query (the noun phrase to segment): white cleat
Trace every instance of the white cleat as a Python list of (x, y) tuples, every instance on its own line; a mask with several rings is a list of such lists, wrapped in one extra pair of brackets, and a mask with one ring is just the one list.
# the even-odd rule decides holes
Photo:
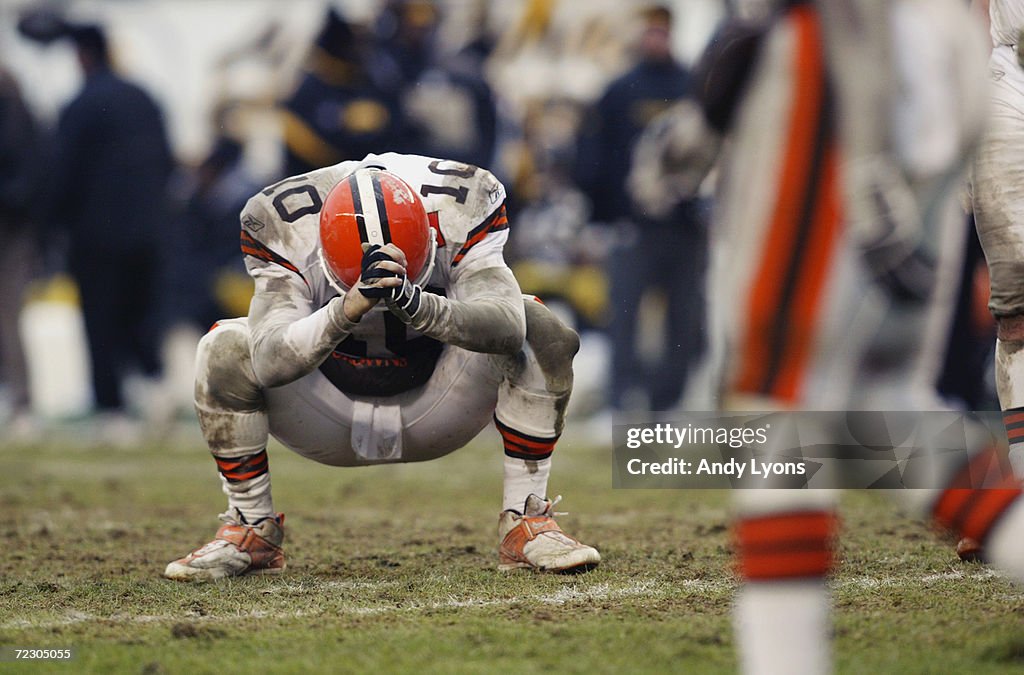
[(286, 567), (284, 553), (281, 547), (284, 537), (283, 523), (284, 515), (278, 513), (276, 518), (264, 518), (251, 525), (246, 523), (240, 513), (236, 510), (225, 513), (219, 517), (226, 523), (219, 528), (214, 540), (182, 558), (169, 563), (162, 576), (176, 581), (199, 582), (215, 581), (222, 578), (247, 575), (276, 574), (283, 572)]
[(498, 569), (504, 571), (524, 568), (561, 573), (576, 573), (590, 571), (600, 563), (600, 555), (596, 549), (564, 534), (554, 519), (553, 507), (561, 499), (547, 500), (532, 494), (527, 497), (522, 514), (514, 510), (503, 511), (499, 518), (498, 533), (500, 541)]

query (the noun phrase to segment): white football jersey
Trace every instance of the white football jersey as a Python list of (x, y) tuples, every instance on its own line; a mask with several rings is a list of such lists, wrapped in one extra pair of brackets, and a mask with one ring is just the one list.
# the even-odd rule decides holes
[(989, 10), (990, 18), (990, 33), (994, 44), (1011, 46), (1017, 44), (1020, 38), (1020, 33), (1024, 26), (1024, 0), (990, 0)]
[[(283, 278), (288, 282), (278, 302), (289, 311), (304, 305), (313, 313), (339, 294), (328, 282), (319, 263), (319, 215), (326, 196), (334, 186), (359, 168), (375, 166), (394, 173), (410, 185), (421, 197), (437, 239), (434, 270), (423, 290), (459, 299), (459, 280), (472, 271), (505, 265), (502, 251), (508, 236), (504, 187), (488, 170), (452, 161), (414, 155), (371, 154), (360, 161), (349, 161), (285, 179), (262, 190), (249, 200), (241, 215), (242, 249), (250, 275), (258, 282)], [(377, 396), (393, 395), (422, 384), (429, 378), (443, 345), (405, 325), (381, 303), (354, 326), (352, 332), (319, 368), (340, 390), (353, 394)]]

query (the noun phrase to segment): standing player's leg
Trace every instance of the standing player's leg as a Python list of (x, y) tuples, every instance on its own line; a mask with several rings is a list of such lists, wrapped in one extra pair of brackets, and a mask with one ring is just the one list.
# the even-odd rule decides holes
[[(713, 294), (729, 307), (728, 330), (732, 346), (727, 358), (724, 388), (725, 408), (763, 410), (841, 405), (849, 382), (829, 376), (826, 389), (810, 391), (822, 378), (822, 372), (846, 372), (845, 362), (856, 357), (847, 348), (848, 336), (836, 336), (832, 323), (850, 319), (844, 304), (848, 253), (839, 202), (838, 165), (830, 91), (827, 85), (821, 25), (810, 3), (801, 3), (784, 13), (766, 36), (735, 125), (733, 155), (719, 213), (719, 226), (740, 234), (727, 242), (728, 264), (718, 263)], [(827, 492), (808, 490), (738, 490), (735, 496), (735, 553), (740, 582), (733, 614), (736, 640), (744, 673), (826, 672), (830, 669), (828, 575), (833, 567), (836, 521), (833, 500)]]
[(736, 570), (740, 580), (733, 612), (735, 634), (743, 673), (821, 673), (830, 671), (831, 656), (829, 644), (831, 600), (825, 583), (835, 563), (835, 541), (838, 529), (834, 501), (828, 491), (771, 489), (767, 490), (739, 490), (734, 501), (739, 512), (735, 525)]
[(219, 529), (214, 540), (185, 557), (170, 563), (163, 574), (167, 578), (185, 581), (207, 581), (229, 576), (276, 573), (285, 570), (283, 549), (283, 514), (274, 513), (266, 448), (269, 434), (268, 418), (262, 388), (256, 378), (251, 361), (247, 319), (234, 319), (220, 322), (200, 342), (197, 353), (195, 405), (201, 428), (218, 468), (229, 507), (221, 517), (225, 524)]
[[(1010, 461), (1017, 476), (1024, 476), (1024, 289), (1024, 177), (1024, 72), (1017, 65), (1013, 47), (997, 45), (990, 55), (989, 65), (992, 72), (998, 72), (1002, 75), (990, 84), (990, 111), (988, 128), (977, 153), (973, 168), (973, 203), (978, 234), (986, 257), (991, 283), (990, 307), (996, 319), (995, 374), (997, 392), (1010, 445)], [(974, 560), (982, 557), (982, 548), (978, 542), (966, 537), (958, 543), (957, 552), (963, 560)]]
[(995, 367), (997, 390), (1011, 445), (1011, 461), (1018, 476), (1024, 476), (1024, 344), (1024, 208), (1024, 73), (1017, 64), (1013, 48), (996, 45), (990, 58), (990, 69), (1002, 76), (991, 85), (991, 112), (988, 129), (980, 147), (974, 164), (973, 197), (977, 229), (989, 269), (991, 284), (990, 308), (997, 320)]
[[(1010, 574), (1019, 581), (1024, 581), (1024, 538), (1019, 536), (1024, 529), (1024, 502), (1019, 479), (996, 470), (1001, 465), (997, 449), (990, 448), (974, 454), (966, 464), (950, 474), (946, 489), (930, 491), (930, 500), (926, 502), (929, 514), (937, 523), (962, 537), (976, 541), (986, 550), (986, 557), (992, 564)], [(983, 477), (994, 476), (991, 481)]]
[(533, 296), (524, 296), (527, 330), (525, 347), (518, 355), (502, 362), (505, 378), (500, 386), (494, 420), (503, 440), (505, 455), (504, 464), (503, 510), (499, 520), (499, 569), (531, 568), (555, 571), (580, 571), (596, 566), (600, 559), (597, 551), (564, 534), (554, 520), (554, 501), (547, 499), (547, 485), (551, 467), (551, 456), (564, 426), (564, 418), (572, 387), (572, 360), (579, 348), (579, 337)]
[(838, 136), (841, 142), (843, 197), (847, 228), (854, 240), (865, 249), (866, 259), (876, 275), (897, 275), (921, 236), (920, 215), (903, 166), (896, 155), (896, 140), (892, 122), (898, 94), (908, 96), (899, 80), (893, 37), (895, 8), (888, 0), (815, 0), (820, 20), (830, 87), (834, 92)]
[[(1020, 190), (1024, 152), (1023, 78), (1011, 46), (995, 47), (991, 60), (992, 70), (1001, 74), (995, 81), (993, 115), (975, 164), (974, 196), (976, 215), (992, 278), (992, 308), (999, 321), (997, 351), (997, 383), (1011, 441), (1022, 441), (1016, 425), (1020, 417), (1014, 409), (1024, 404), (1024, 294), (1019, 289), (1024, 267), (1024, 233), (1019, 227), (1024, 210), (1024, 192)], [(879, 167), (875, 160), (891, 153), (886, 146), (891, 130), (888, 120), (877, 113), (890, 111), (894, 78), (877, 77), (880, 72), (896, 73), (884, 42), (888, 39), (891, 23), (885, 16), (887, 3), (877, 0), (831, 0), (820, 3), (829, 47), (831, 73), (836, 77), (842, 115), (843, 149), (852, 162), (869, 162), (862, 166), (872, 172)], [(930, 515), (940, 524), (985, 547), (990, 562), (1024, 581), (1024, 546), (1019, 535), (1024, 527), (1024, 516), (1019, 479), (1012, 476), (979, 489), (974, 478), (999, 461), (992, 449), (976, 454), (967, 466), (953, 473), (945, 489), (914, 494), (928, 503)], [(858, 204), (867, 201), (867, 190), (883, 176), (848, 171), (854, 182), (847, 184), (847, 200), (856, 224)], [(1018, 473), (1023, 465), (1020, 445), (1010, 451)], [(934, 14), (946, 9), (937, 4), (927, 9)], [(964, 9), (948, 2), (949, 11)], [(962, 35), (969, 39), (970, 28), (963, 28)], [(866, 184), (857, 184), (859, 178), (868, 178)]]

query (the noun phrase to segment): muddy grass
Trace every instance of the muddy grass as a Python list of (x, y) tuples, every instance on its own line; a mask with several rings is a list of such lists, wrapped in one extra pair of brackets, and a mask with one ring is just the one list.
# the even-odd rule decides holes
[[(153, 445), (128, 451), (61, 447), (0, 448), (0, 618), (0, 646), (77, 648), (73, 664), (0, 665), (26, 672), (438, 672), (733, 672), (735, 668), (729, 612), (732, 590), (727, 493), (612, 490), (608, 451), (565, 442), (559, 449), (551, 492), (565, 495), (563, 528), (602, 550), (603, 566), (590, 574), (572, 577), (495, 572), (495, 530), (500, 493), (498, 441), (489, 437), (452, 456), (428, 464), (343, 470), (317, 466), (279, 448), (270, 449), (276, 506), (287, 514), (288, 571), (278, 578), (250, 578), (203, 586), (178, 585), (158, 577), (165, 563), (210, 539), (224, 503), (209, 455), (198, 444)], [(956, 562), (951, 543), (913, 522), (896, 519), (888, 502), (871, 493), (850, 493), (843, 500), (842, 566), (833, 583), (837, 661), (840, 672), (1012, 672), (1024, 666), (1024, 594), (983, 566)]]

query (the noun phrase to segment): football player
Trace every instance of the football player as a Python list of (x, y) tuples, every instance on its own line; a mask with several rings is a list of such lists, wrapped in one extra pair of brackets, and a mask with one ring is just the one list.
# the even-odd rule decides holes
[(989, 60), (989, 71), (991, 80), (989, 126), (975, 159), (972, 189), (976, 225), (989, 270), (991, 289), (989, 306), (996, 319), (995, 375), (998, 395), (1011, 445), (1010, 460), (1018, 476), (1024, 476), (1024, 70), (1018, 62), (1018, 45), (1024, 25), (1024, 0), (980, 0), (977, 10), (989, 19), (992, 48)]
[[(975, 149), (985, 117), (983, 81), (979, 74), (983, 44), (962, 3), (909, 0), (891, 5), (873, 0), (820, 1), (820, 23), (807, 8), (792, 10), (766, 47), (769, 71), (798, 88), (789, 99), (788, 136), (783, 147), (787, 175), (774, 192), (766, 255), (754, 258), (754, 299), (778, 292), (791, 299), (774, 318), (758, 312), (739, 319), (741, 354), (732, 373), (739, 394), (768, 394), (779, 403), (807, 408), (933, 409), (935, 345), (948, 321), (945, 273), (958, 267), (947, 255), (962, 239), (954, 235), (960, 219), (950, 208), (962, 162)], [(828, 595), (823, 582), (834, 565), (835, 517), (829, 493), (773, 491), (764, 495), (738, 495), (737, 555), (742, 584), (736, 607), (737, 638), (745, 669), (751, 672), (828, 672)], [(1020, 537), (1024, 516), (1019, 484), (1011, 478), (994, 489), (964, 489), (963, 477), (995, 460), (989, 450), (976, 453), (970, 465), (948, 475), (945, 489), (902, 491), (921, 512), (966, 538), (985, 542), (992, 562), (1024, 580)], [(747, 115), (762, 114), (778, 101), (763, 84), (749, 96)], [(859, 31), (896, 39), (888, 64), (870, 39), (857, 41)], [(790, 274), (768, 257), (774, 252), (802, 262), (803, 269)], [(800, 122), (804, 118), (819, 131), (837, 123), (825, 142), (815, 142)], [(767, 346), (756, 341), (759, 315), (772, 338)], [(872, 326), (870, 295), (883, 301)], [(774, 268), (781, 275), (777, 284), (769, 276)], [(880, 353), (891, 358), (878, 364)]]
[(252, 196), (241, 215), (241, 247), (256, 289), (247, 317), (219, 321), (198, 346), (195, 403), (202, 431), (216, 462), (229, 503), (214, 540), (167, 566), (164, 576), (174, 580), (203, 581), (238, 575), (279, 573), (285, 569), (283, 515), (275, 512), (266, 449), (269, 434), (304, 457), (335, 467), (421, 461), (441, 457), (467, 444), (492, 419), (504, 442), (504, 497), (498, 524), (499, 570), (523, 568), (560, 572), (588, 570), (599, 563), (599, 552), (562, 533), (553, 516), (554, 500), (546, 499), (552, 452), (561, 433), (572, 384), (572, 363), (579, 337), (533, 296), (523, 296), (501, 253), (508, 234), (504, 187), (489, 171), (470, 165), (413, 155), (372, 154), (360, 161), (348, 161), (283, 180)]
[[(956, 248), (955, 181), (984, 124), (981, 41), (959, 2), (911, 0), (891, 4), (875, 0), (785, 0), (760, 31), (742, 26), (720, 43), (722, 55), (711, 68), (699, 69), (709, 131), (731, 135), (717, 209), (716, 273), (712, 282), (717, 334), (722, 341), (722, 407), (734, 410), (931, 410), (935, 347), (948, 313), (945, 261)], [(740, 585), (733, 616), (743, 671), (755, 673), (821, 673), (830, 671), (828, 576), (834, 566), (837, 523), (832, 490), (738, 490), (735, 547)], [(1024, 580), (1024, 548), (1018, 534), (1024, 526), (1024, 504), (1013, 478), (996, 490), (965, 489), (963, 478), (995, 459), (985, 450), (931, 490), (902, 490), (920, 510), (948, 528), (987, 542), (992, 561)], [(897, 34), (896, 50), (876, 43)]]

